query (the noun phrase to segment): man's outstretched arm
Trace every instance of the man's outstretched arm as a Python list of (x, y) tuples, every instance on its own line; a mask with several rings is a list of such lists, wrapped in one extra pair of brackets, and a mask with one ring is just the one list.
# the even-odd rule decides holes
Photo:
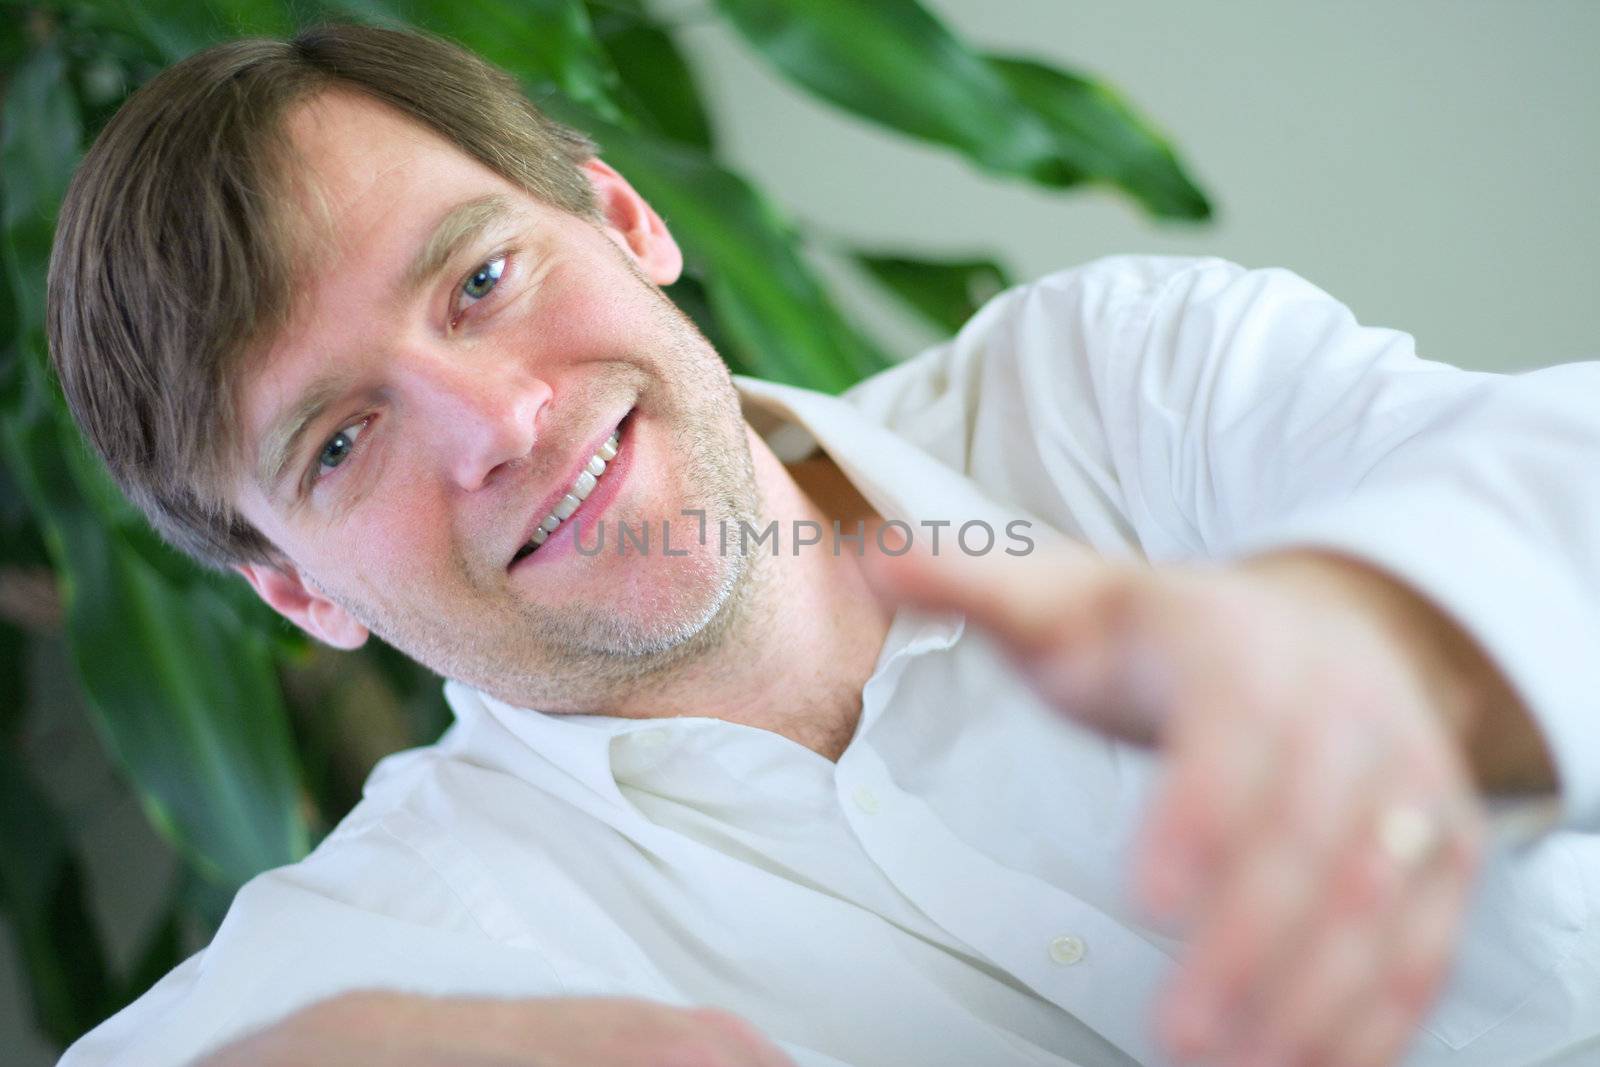
[(1047, 470), (1076, 469), (1121, 511), (1154, 567), (1107, 562), (1084, 552), (1017, 560), (887, 559), (878, 578), (897, 598), (963, 610), (1005, 636), (1041, 688), (1069, 714), (1117, 734), (1165, 745), (1170, 773), (1146, 824), (1138, 883), (1153, 912), (1186, 919), (1191, 948), (1162, 1012), (1161, 1026), (1174, 1050), (1241, 1053), (1280, 1066), (1317, 1052), (1335, 1063), (1392, 1063), (1436, 993), (1456, 940), (1485, 828), (1476, 788), (1560, 789), (1569, 825), (1600, 825), (1600, 719), (1591, 709), (1600, 674), (1600, 481), (1587, 473), (1600, 449), (1600, 364), (1577, 364), (1514, 376), (1470, 372), (1417, 358), (1408, 334), (1361, 326), (1345, 306), (1286, 270), (1251, 271), (1222, 261), (1118, 257), (1049, 278), (1019, 296), (998, 337), (977, 330), (956, 340), (948, 359), (984, 359), (983, 388), (1014, 388)]
[(1116, 736), (1162, 746), (1171, 770), (1147, 815), (1136, 858), (1135, 887), (1152, 916), (1186, 931), (1189, 951), (1156, 1020), (1167, 1047), (1180, 1056), (1225, 1056), (1220, 1062), (1278, 1067), (1320, 1062), (1365, 1067), (1394, 1062), (1440, 990), (1483, 849), (1486, 822), (1474, 788), (1553, 788), (1553, 774), (1537, 730), (1486, 657), (1472, 649), (1457, 627), (1409, 589), (1355, 561), (1318, 553), (1287, 553), (1230, 566), (1152, 568), (1112, 563), (1071, 550), (1018, 559), (950, 560), (917, 555), (875, 560), (874, 581), (892, 600), (961, 611), (999, 636), (1041, 691), (1066, 714)]

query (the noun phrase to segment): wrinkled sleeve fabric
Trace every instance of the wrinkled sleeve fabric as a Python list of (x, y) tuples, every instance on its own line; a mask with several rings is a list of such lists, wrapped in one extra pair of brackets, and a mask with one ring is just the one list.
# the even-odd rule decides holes
[(1419, 357), (1408, 333), (1361, 325), (1346, 306), (1290, 270), (1250, 269), (1216, 258), (1128, 256), (1103, 259), (1044, 279), (1019, 295), (1005, 325), (1019, 374), (1059, 393), (1062, 447), (1075, 455), (1104, 454), (1144, 553), (1152, 559), (1227, 558), (1298, 546), (1333, 549), (1365, 560), (1422, 592), (1473, 636), (1531, 708), (1556, 760), (1567, 827), (1600, 830), (1600, 474), (1600, 362), (1571, 363), (1517, 374), (1474, 372)]
[(529, 940), (497, 927), (500, 917), (473, 898), (480, 890), (461, 876), (461, 867), (438, 865), (433, 845), (449, 843), (443, 833), (400, 811), (338, 832), (303, 862), (259, 875), (240, 890), (212, 943), (168, 974), (142, 996), (69, 1047), (61, 1067), (166, 1067), (191, 1061), (310, 1004), (351, 990), (388, 989), (427, 995), (484, 996), (541, 996), (565, 994), (563, 981)]

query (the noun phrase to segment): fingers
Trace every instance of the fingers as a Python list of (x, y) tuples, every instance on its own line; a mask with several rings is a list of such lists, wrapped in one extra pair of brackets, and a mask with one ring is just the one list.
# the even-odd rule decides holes
[(1229, 733), (1221, 731), (1169, 751), (1169, 768), (1146, 819), (1135, 853), (1135, 884), (1141, 903), (1155, 918), (1168, 923), (1190, 919), (1206, 886), (1214, 884), (1236, 843), (1247, 833), (1247, 824), (1263, 810), (1264, 793), (1269, 779), (1270, 752), (1259, 733), (1235, 738)]
[(1320, 916), (1295, 934), (1296, 966), (1279, 974), (1273, 988), (1261, 990), (1253, 1006), (1253, 1027), (1242, 1030), (1237, 1043), (1255, 1050), (1255, 1057), (1245, 1062), (1280, 1064), (1287, 1067), (1306, 1062), (1338, 1040), (1343, 1029), (1362, 1020), (1372, 1006), (1385, 950), (1383, 942), (1393, 926), (1388, 914), (1408, 891), (1401, 872), (1369, 843), (1352, 847), (1336, 866), (1319, 903)]
[[(1287, 807), (1284, 786), (1312, 787), (1319, 779), (1284, 779), (1280, 772), (1285, 761), (1304, 763), (1323, 743), (1313, 738), (1296, 739), (1296, 722), (1313, 728), (1315, 718), (1285, 713), (1277, 680), (1264, 670), (1244, 668), (1214, 643), (1198, 642), (1181, 630), (1166, 640), (1165, 654), (1171, 666), (1167, 698), (1172, 704), (1164, 738), (1168, 768), (1146, 817), (1135, 852), (1135, 890), (1151, 915), (1166, 923), (1194, 919), (1204, 891), (1216, 895), (1229, 866), (1244, 857), (1243, 848), (1260, 834), (1270, 835), (1284, 813), (1305, 806)], [(1259, 650), (1267, 663), (1277, 656), (1270, 630), (1241, 624), (1227, 628), (1233, 646)]]
[(1082, 549), (1067, 545), (1022, 557), (945, 554), (936, 557), (918, 546), (899, 556), (868, 554), (862, 560), (869, 585), (884, 599), (925, 609), (960, 611), (1013, 646), (1019, 654), (1027, 655), (1059, 640), (1094, 577), (1107, 571), (1107, 564)]
[(1154, 808), (1138, 855), (1140, 887), (1153, 912), (1170, 920), (1187, 920), (1192, 936), (1182, 965), (1163, 1003), (1160, 1021), (1165, 1038), (1183, 1055), (1202, 1055), (1232, 1043), (1238, 1022), (1263, 983), (1289, 964), (1309, 915), (1317, 908), (1331, 859), (1339, 845), (1347, 801), (1368, 771), (1366, 752), (1330, 733), (1317, 717), (1296, 717), (1280, 724), (1282, 739), (1263, 729), (1241, 735), (1229, 730), (1201, 734), (1192, 741)]
[(1422, 881), (1396, 916), (1380, 946), (1379, 975), (1365, 999), (1366, 1003), (1325, 1044), (1324, 1060), (1333, 1067), (1380, 1067), (1397, 1062), (1415, 1036), (1416, 1029), (1440, 990), (1453, 955), (1454, 935), (1464, 915), (1468, 897), (1467, 882), (1441, 867)]
[[(1396, 691), (1323, 668), (1297, 667), (1293, 683), (1257, 675), (1254, 686), (1223, 679), (1232, 668), (1222, 661), (1216, 674), (1191, 669), (1168, 733), (1169, 770), (1150, 810), (1135, 856), (1136, 889), (1153, 916), (1186, 923), (1189, 946), (1158, 1010), (1158, 1031), (1175, 1057), (1268, 1067), (1345, 1063), (1384, 1067), (1404, 1048), (1439, 990), (1476, 862), (1469, 825), (1477, 818), (1468, 785), (1426, 712), (1395, 696)], [(1207, 704), (1232, 695), (1221, 711)]]
[[(1398, 1061), (1437, 997), (1449, 971), (1459, 930), (1469, 907), (1473, 875), (1480, 861), (1482, 844), (1479, 817), (1467, 804), (1454, 809), (1434, 808), (1439, 837), (1425, 852), (1410, 860), (1391, 853), (1371, 862), (1398, 864), (1403, 874), (1410, 871), (1410, 885), (1384, 922), (1373, 924), (1374, 974), (1347, 1020), (1328, 1034), (1315, 1056), (1332, 1067), (1383, 1067)], [(1395, 803), (1422, 803), (1415, 786), (1397, 793)], [(1383, 854), (1388, 850), (1380, 843), (1370, 851)]]
[[(1415, 872), (1393, 872), (1393, 859), (1378, 856), (1370, 845), (1364, 857), (1349, 857), (1346, 879), (1355, 886), (1327, 915), (1327, 921), (1299, 945), (1297, 965), (1269, 988), (1251, 1013), (1257, 1024), (1242, 1035), (1229, 1062), (1262, 1067), (1389, 1067), (1408, 1045), (1444, 979), (1467, 897), (1465, 881), (1440, 863)], [(1390, 868), (1391, 893), (1372, 894), (1373, 872), (1357, 869), (1366, 864)]]
[[(1225, 876), (1201, 920), (1164, 1016), (1175, 1051), (1252, 1067), (1388, 1067), (1404, 1049), (1436, 996), (1448, 969), (1455, 936), (1463, 917), (1476, 858), (1469, 828), (1441, 810), (1439, 835), (1427, 850), (1409, 854), (1386, 847), (1380, 828), (1385, 812), (1426, 806), (1435, 795), (1424, 756), (1410, 749), (1392, 749), (1379, 762), (1362, 766), (1359, 759), (1342, 771), (1309, 771), (1322, 782), (1279, 792), (1289, 806), (1302, 805), (1294, 824), (1285, 823)], [(1342, 818), (1315, 817), (1312, 807), (1317, 795), (1367, 798), (1361, 803), (1324, 807)], [(1291, 840), (1308, 815), (1314, 817), (1298, 858)], [(1194, 1023), (1194, 1003), (1204, 1005), (1204, 1026)]]
[(1164, 603), (1164, 592), (1147, 580), (1148, 571), (1105, 561), (1071, 545), (1043, 551), (1027, 558), (946, 556), (937, 558), (920, 549), (899, 557), (864, 558), (868, 582), (887, 603), (963, 612), (971, 622), (997, 637), (1020, 671), (1053, 706), (1096, 729), (1144, 745), (1157, 741), (1172, 677), (1159, 635), (1149, 623)]

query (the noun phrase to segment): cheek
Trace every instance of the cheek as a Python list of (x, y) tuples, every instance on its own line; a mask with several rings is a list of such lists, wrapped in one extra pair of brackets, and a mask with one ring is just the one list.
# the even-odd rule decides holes
[(421, 588), (437, 581), (437, 573), (452, 557), (448, 517), (423, 501), (395, 494), (386, 498), (384, 507), (371, 509), (373, 513), (349, 520), (320, 539), (321, 572), (331, 576), (338, 587), (366, 601), (388, 602), (407, 590)]
[(370, 546), (374, 570), (387, 574), (402, 573), (415, 575), (418, 581), (426, 581), (435, 569), (443, 566), (452, 556), (452, 517), (440, 501), (391, 489), (393, 495), (382, 515), (369, 523), (365, 535)]
[[(620, 265), (603, 275), (593, 263), (570, 261), (559, 265), (547, 278), (545, 292), (529, 304), (530, 310), (537, 309), (537, 331), (542, 343), (567, 356), (614, 356), (619, 341), (632, 348), (643, 344), (642, 332), (651, 321), (651, 294), (641, 282), (626, 274)], [(602, 346), (605, 351), (591, 351)]]

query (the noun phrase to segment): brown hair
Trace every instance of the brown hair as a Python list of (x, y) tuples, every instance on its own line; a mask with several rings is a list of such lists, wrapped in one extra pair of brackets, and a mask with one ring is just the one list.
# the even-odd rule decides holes
[(101, 132), (74, 176), (61, 208), (48, 279), (48, 325), (51, 354), (71, 412), (126, 494), (170, 544), (211, 566), (273, 560), (273, 545), (231, 507), (227, 492), (237, 462), (232, 391), (242, 353), (286, 318), (292, 301), (292, 243), (283, 194), (291, 155), (281, 120), (292, 105), (326, 88), (351, 88), (396, 108), (545, 203), (578, 215), (595, 215), (593, 192), (578, 165), (595, 154), (589, 138), (546, 117), (526, 99), (513, 78), (448, 40), (421, 33), (351, 25), (325, 25), (306, 30), (289, 40), (243, 39), (207, 48), (164, 71), (130, 97)]

